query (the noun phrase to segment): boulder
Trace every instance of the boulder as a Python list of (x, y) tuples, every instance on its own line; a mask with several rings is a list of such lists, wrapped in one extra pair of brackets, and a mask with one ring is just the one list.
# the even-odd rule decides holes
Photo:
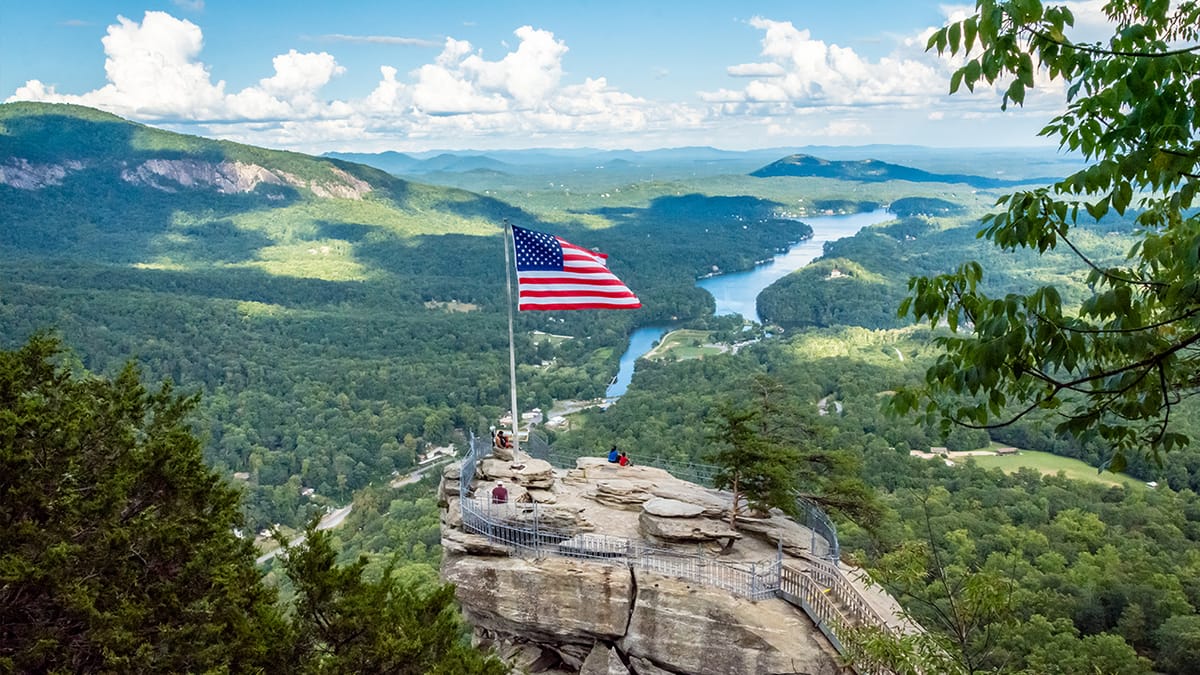
[(644, 658), (636, 657), (630, 657), (630, 664), (633, 670), (636, 675), (675, 675), (677, 674), (665, 670), (659, 667), (649, 660)]
[(460, 501), (456, 499), (448, 504), (441, 512), (441, 523), (444, 528), (461, 529), (462, 525), (462, 517)]
[(554, 467), (546, 461), (532, 458), (517, 462), (504, 461), (493, 457), (482, 458), (477, 467), (477, 474), (483, 480), (501, 480), (518, 484), (527, 488), (542, 489), (548, 490), (553, 488), (554, 482)]
[(652, 498), (653, 483), (643, 480), (635, 480), (615, 478), (597, 481), (594, 496), (594, 500), (607, 505), (625, 508), (634, 507), (640, 508), (642, 504)]
[(700, 506), (704, 509), (702, 516), (719, 519), (727, 517), (730, 504), (730, 500), (715, 491), (682, 481), (675, 481), (656, 485), (651, 492), (656, 497), (673, 500)]
[(625, 666), (614, 649), (597, 641), (580, 668), (579, 675), (629, 675), (630, 671)]
[(721, 539), (740, 539), (742, 534), (731, 528), (725, 522), (704, 518), (659, 517), (643, 511), (639, 517), (640, 532), (645, 536), (670, 542), (709, 542)]
[(666, 499), (657, 497), (647, 501), (642, 505), (643, 511), (651, 515), (663, 518), (687, 518), (699, 516), (704, 513), (704, 507), (673, 499)]
[(538, 489), (529, 489), (528, 491), (531, 501), (539, 504), (554, 504), (557, 500), (557, 493), (552, 490)]
[[(761, 535), (765, 540), (773, 542), (782, 542), (783, 551), (792, 556), (800, 556), (812, 554), (811, 548), (813, 534), (811, 530), (780, 514), (773, 514), (767, 518), (738, 518), (739, 529), (745, 532)], [(824, 548), (823, 542), (819, 547)]]
[(441, 542), (444, 555), (461, 555), (485, 557), (494, 556), (505, 557), (509, 555), (508, 548), (500, 543), (491, 541), (486, 537), (465, 532), (460, 529), (451, 529), (443, 528)]

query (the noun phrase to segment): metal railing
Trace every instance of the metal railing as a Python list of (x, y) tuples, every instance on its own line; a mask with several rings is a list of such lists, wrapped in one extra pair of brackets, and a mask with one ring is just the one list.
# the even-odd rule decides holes
[(508, 548), (512, 554), (537, 558), (552, 556), (575, 558), (620, 565), (683, 579), (699, 584), (720, 589), (753, 600), (769, 599), (778, 595), (782, 555), (771, 561), (737, 563), (721, 561), (707, 555), (651, 546), (640, 540), (544, 526), (538, 503), (493, 503), (489, 494), (469, 495), (469, 486), (478, 458), (488, 448), (473, 440), (472, 447), (462, 465), (462, 495), (459, 502), (464, 530), (481, 535)]
[[(535, 503), (492, 503), (489, 495), (468, 495), (478, 459), (491, 450), (487, 442), (472, 436), (471, 447), (463, 461), (460, 505), (464, 529), (506, 546), (512, 554), (539, 558), (550, 556), (577, 558), (649, 571), (724, 590), (755, 601), (778, 597), (804, 610), (839, 653), (846, 653), (841, 638), (847, 630), (861, 626), (872, 626), (891, 633), (896, 632), (836, 565), (840, 553), (834, 525), (818, 505), (800, 496), (796, 500), (813, 533), (812, 556), (803, 562), (805, 569), (783, 564), (782, 549), (773, 562), (729, 563), (709, 556), (650, 546), (641, 541), (599, 534), (552, 528), (541, 525), (540, 507)], [(522, 447), (531, 456), (561, 467), (575, 467), (576, 456), (555, 452), (539, 437), (533, 434)], [(687, 465), (688, 469), (672, 475), (695, 476), (715, 467)], [(875, 673), (876, 667), (860, 667), (860, 672)]]
[[(812, 533), (810, 552), (816, 557), (835, 562), (840, 560), (840, 548), (836, 526), (820, 506), (806, 497), (796, 497), (797, 510), (803, 517), (803, 523)], [(639, 464), (666, 470), (674, 476), (698, 484), (712, 487), (718, 467), (705, 464), (680, 462), (654, 457), (639, 459)], [(539, 435), (531, 434), (522, 449), (532, 457), (544, 460), (559, 468), (574, 468), (579, 455), (553, 449)]]

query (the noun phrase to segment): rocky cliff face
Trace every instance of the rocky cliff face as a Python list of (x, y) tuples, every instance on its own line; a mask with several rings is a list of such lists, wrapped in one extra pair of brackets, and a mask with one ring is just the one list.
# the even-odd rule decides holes
[[(618, 467), (600, 459), (581, 459), (576, 470), (555, 473), (546, 462), (496, 457), (480, 462), (475, 481), (461, 482), (457, 465), (446, 470), (440, 492), (443, 505), (443, 579), (456, 584), (458, 597), (479, 643), (494, 647), (513, 664), (514, 671), (622, 675), (784, 673), (832, 674), (846, 672), (833, 648), (805, 613), (775, 598), (756, 601), (621, 560), (586, 560), (511, 550), (495, 539), (463, 528), (463, 499), (513, 523), (528, 523), (532, 509), (526, 499), (539, 502), (539, 518), (550, 517), (558, 527), (583, 533), (559, 544), (561, 551), (584, 546), (578, 539), (605, 535), (693, 557), (700, 552), (712, 560), (733, 561), (774, 560), (781, 548), (797, 552), (806, 547), (810, 533), (786, 519), (772, 516), (755, 524), (758, 532), (731, 532), (720, 519), (726, 516), (727, 495), (682, 481), (661, 470), (645, 467)], [(491, 505), (485, 499), (498, 479), (509, 489), (509, 504)], [(736, 542), (728, 553), (718, 555), (732, 537)]]
[[(193, 159), (149, 159), (138, 163), (121, 162), (119, 169), (120, 179), (127, 183), (169, 192), (191, 189), (213, 190), (222, 194), (249, 193), (264, 184), (304, 189), (321, 198), (361, 199), (372, 190), (370, 184), (335, 166), (329, 166), (327, 177), (307, 179), (282, 170), (272, 170), (262, 166), (238, 161), (217, 162)], [(86, 168), (82, 161), (68, 161), (58, 164), (32, 163), (22, 157), (11, 157), (0, 161), (0, 184), (24, 190), (36, 190), (61, 184), (69, 175)]]

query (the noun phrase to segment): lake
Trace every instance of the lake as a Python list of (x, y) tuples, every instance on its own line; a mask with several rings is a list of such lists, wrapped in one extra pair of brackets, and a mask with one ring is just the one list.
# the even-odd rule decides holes
[[(697, 286), (709, 291), (716, 300), (716, 315), (739, 314), (746, 318), (761, 322), (756, 306), (757, 295), (769, 285), (823, 255), (824, 243), (855, 235), (863, 227), (892, 220), (896, 217), (883, 208), (876, 211), (847, 215), (809, 217), (801, 220), (813, 229), (813, 237), (790, 247), (788, 251), (751, 270), (709, 277), (697, 282)], [(634, 372), (637, 359), (650, 350), (673, 326), (667, 325), (651, 325), (636, 329), (631, 335), (629, 347), (621, 358), (617, 376), (607, 389), (606, 397), (615, 398), (625, 394)]]

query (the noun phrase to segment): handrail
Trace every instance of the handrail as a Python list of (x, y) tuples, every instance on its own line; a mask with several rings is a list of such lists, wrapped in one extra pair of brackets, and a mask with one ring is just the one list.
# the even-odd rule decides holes
[[(460, 507), (464, 528), (505, 545), (510, 550), (534, 555), (582, 558), (660, 573), (719, 588), (756, 601), (776, 596), (804, 610), (839, 653), (846, 653), (841, 638), (847, 629), (867, 625), (893, 634), (897, 630), (883, 618), (837, 566), (840, 553), (834, 524), (816, 503), (797, 496), (797, 506), (806, 513), (813, 535), (812, 555), (805, 558), (803, 570), (783, 563), (781, 550), (776, 560), (738, 565), (709, 557), (650, 547), (639, 541), (597, 534), (558, 530), (541, 526), (537, 504), (491, 504), (487, 495), (470, 499), (468, 493), (478, 459), (491, 448), (471, 434), (471, 446), (462, 462)], [(573, 467), (575, 458), (554, 451), (538, 436), (531, 434), (525, 447), (530, 456), (554, 463), (556, 459)], [(817, 550), (817, 536), (821, 536), (828, 547), (823, 553)], [(875, 673), (876, 667), (860, 667), (860, 672)], [(827, 533), (818, 534), (817, 527), (825, 529)]]
[[(805, 515), (804, 525), (813, 533), (810, 550), (814, 556), (834, 562), (840, 559), (840, 545), (835, 524), (817, 503), (805, 497), (797, 496), (795, 500), (798, 512)], [(674, 476), (699, 484), (711, 486), (719, 467), (700, 463), (685, 463), (653, 457), (638, 460), (640, 464), (666, 470)], [(559, 468), (573, 468), (578, 455), (553, 449), (539, 435), (531, 434), (524, 448), (530, 456), (544, 460)]]
[[(464, 530), (479, 534), (504, 545), (511, 550), (539, 558), (549, 556), (579, 558), (611, 564), (623, 564), (633, 568), (685, 579), (699, 584), (722, 589), (752, 600), (762, 600), (776, 597), (779, 587), (779, 576), (782, 565), (781, 553), (775, 560), (745, 563), (723, 561), (707, 555), (687, 554), (674, 550), (650, 546), (641, 540), (546, 527), (540, 523), (539, 504), (492, 503), (489, 495), (469, 496), (464, 487), (459, 502)], [(482, 449), (472, 437), (472, 448), (464, 459), (460, 480), (469, 484)]]

